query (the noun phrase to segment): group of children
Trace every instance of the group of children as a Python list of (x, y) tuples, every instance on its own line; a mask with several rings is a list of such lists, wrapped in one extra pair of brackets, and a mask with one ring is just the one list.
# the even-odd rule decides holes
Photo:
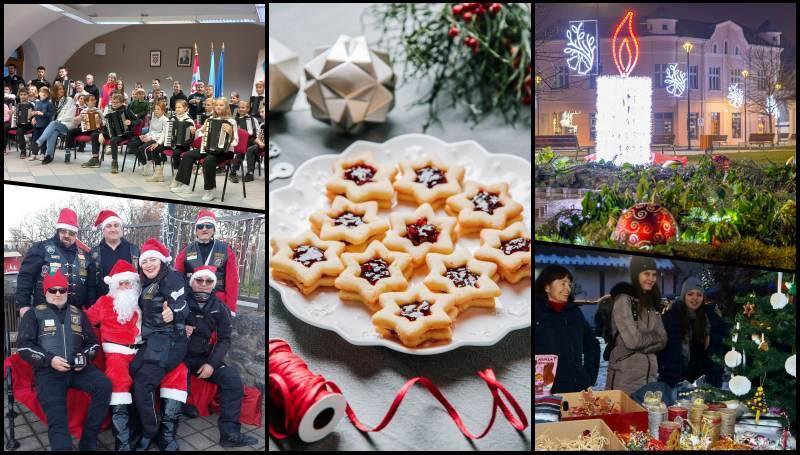
[[(203, 201), (212, 201), (215, 197), (217, 163), (233, 158), (230, 177), (232, 182), (239, 183), (238, 173), (243, 161), (247, 161), (247, 171), (242, 177), (245, 182), (254, 180), (253, 174), (259, 155), (264, 149), (265, 108), (263, 80), (256, 83), (256, 95), (251, 97), (250, 101), (240, 100), (238, 94), (233, 91), (230, 104), (226, 97), (213, 97), (213, 86), (200, 83), (196, 87), (196, 92), (188, 97), (183, 94), (177, 81), (173, 83), (173, 94), (169, 99), (169, 109), (158, 79), (153, 79), (153, 91), (147, 95), (138, 83), (129, 102), (121, 81), (111, 72), (107, 83), (100, 89), (101, 99), (86, 90), (81, 81), (69, 81), (59, 68), (60, 79), (52, 85), (52, 91), (43, 74), (26, 86), (21, 86), (16, 97), (11, 95), (10, 85), (5, 85), (6, 99), (4, 105), (4, 151), (9, 130), (15, 130), (14, 137), (19, 147), (21, 159), (41, 160), (43, 165), (53, 161), (58, 137), (65, 136), (65, 162), (70, 163), (70, 156), (84, 151), (86, 142), (91, 142), (91, 158), (80, 166), (84, 168), (101, 168), (101, 148), (106, 147), (105, 153), (111, 155), (111, 174), (119, 173), (118, 154), (120, 146), (127, 143), (128, 152), (134, 154), (140, 163), (149, 163), (141, 167), (146, 182), (164, 182), (163, 169), (166, 160), (165, 151), (171, 150), (174, 177), (170, 187), (175, 193), (189, 193), (192, 189), (189, 185), (194, 164), (203, 157), (204, 190)], [(188, 122), (192, 140), (207, 135), (208, 119), (225, 119), (223, 129), (233, 137), (228, 151), (213, 153), (191, 147), (194, 140), (185, 145), (166, 146), (168, 138), (168, 122)], [(124, 131), (117, 131), (113, 135), (108, 123), (108, 115), (124, 117)], [(239, 142), (238, 128), (247, 133), (247, 145), (245, 154), (233, 154)], [(83, 114), (95, 115), (97, 128), (88, 130), (82, 128)], [(12, 116), (16, 116), (15, 127), (11, 128)], [(31, 135), (30, 144), (24, 137)], [(27, 110), (28, 115), (16, 115)], [(44, 146), (44, 153), (39, 153)]]

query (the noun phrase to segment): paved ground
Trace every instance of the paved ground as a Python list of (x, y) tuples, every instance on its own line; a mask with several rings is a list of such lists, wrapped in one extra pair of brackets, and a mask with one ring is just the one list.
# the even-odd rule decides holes
[[(234, 449), (224, 449), (219, 444), (219, 434), (217, 426), (218, 415), (214, 414), (207, 417), (200, 417), (193, 419), (182, 419), (178, 429), (179, 444), (182, 451), (211, 451), (234, 450), (250, 451), (254, 450), (265, 451), (265, 426), (257, 427), (242, 424), (242, 432), (256, 438), (259, 443), (255, 446), (251, 446)], [(17, 402), (15, 406), (16, 416), (15, 421), (15, 438), (21, 444), (17, 452), (50, 450), (47, 433), (47, 427), (29, 410)], [(109, 428), (99, 435), (99, 450), (114, 450), (114, 439)], [(8, 439), (8, 419), (5, 415), (8, 409), (5, 384), (3, 389), (4, 403), (3, 421), (4, 431), (4, 440)], [(78, 439), (73, 438), (73, 449), (77, 450)], [(262, 409), (262, 414), (266, 420), (266, 412)], [(158, 450), (154, 445), (150, 450)]]
[[(197, 178), (197, 185), (194, 192), (189, 194), (177, 194), (169, 191), (169, 184), (172, 178), (171, 169), (168, 165), (164, 168), (165, 183), (147, 183), (141, 173), (141, 166), (137, 166), (135, 174), (131, 172), (133, 168), (133, 155), (129, 154), (125, 167), (125, 171), (115, 175), (111, 174), (111, 162), (110, 155), (106, 155), (100, 168), (80, 168), (81, 164), (89, 160), (91, 156), (89, 149), (73, 158), (71, 164), (64, 163), (64, 150), (56, 149), (54, 162), (44, 166), (41, 161), (31, 161), (20, 159), (15, 147), (12, 143), (4, 157), (4, 180), (44, 184), (76, 189), (89, 189), (124, 194), (158, 197), (176, 200), (178, 202), (189, 201), (200, 202), (203, 194), (203, 180), (202, 171)], [(246, 183), (247, 197), (243, 196), (242, 183), (234, 184), (228, 180), (224, 202), (220, 202), (221, 194), (225, 175), (217, 175), (217, 198), (211, 203), (263, 210), (265, 209), (265, 182), (266, 174), (262, 168), (262, 176), (256, 169), (254, 181)], [(121, 170), (123, 158), (120, 153), (119, 164)]]

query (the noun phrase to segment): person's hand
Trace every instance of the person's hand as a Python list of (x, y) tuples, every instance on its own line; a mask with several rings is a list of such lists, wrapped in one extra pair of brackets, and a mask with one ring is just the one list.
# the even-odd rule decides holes
[(191, 134), (195, 134), (196, 130), (197, 129), (193, 126), (189, 127), (189, 129)]
[(224, 123), (223, 125), (223, 129), (226, 133), (231, 134), (232, 130), (232, 128), (230, 124), (228, 123)]
[(187, 337), (190, 337), (195, 329), (195, 327), (194, 326), (186, 325), (185, 328), (186, 333)]
[(147, 151), (152, 151), (156, 148), (158, 144), (156, 143), (153, 144), (147, 147)]
[(167, 303), (168, 302), (164, 302), (163, 305), (162, 317), (165, 323), (166, 322), (167, 323), (172, 322), (173, 318), (173, 312), (169, 307)]
[(63, 372), (69, 371), (70, 369), (69, 363), (63, 358), (55, 355), (51, 361), (51, 367), (58, 371)]
[(34, 117), (32, 120), (32, 125), (36, 126), (34, 125), (36, 125), (36, 120)]
[(125, 125), (127, 126), (131, 124), (131, 121), (126, 119), (124, 122)]
[(201, 366), (197, 371), (198, 376), (200, 379), (204, 379), (209, 377), (213, 374), (214, 370), (214, 368), (210, 365), (206, 363)]
[(264, 141), (256, 139), (256, 141), (255, 141), (258, 146), (258, 147), (263, 149), (265, 146), (265, 145)]
[(32, 308), (29, 306), (24, 307), (20, 308), (19, 313), (20, 311), (20, 318), (22, 318), (26, 312), (30, 310)]

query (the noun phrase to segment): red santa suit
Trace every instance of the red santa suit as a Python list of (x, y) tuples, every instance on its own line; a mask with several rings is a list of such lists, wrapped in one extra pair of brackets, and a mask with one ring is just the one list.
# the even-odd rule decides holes
[[(129, 320), (120, 322), (119, 314), (114, 306), (114, 296), (104, 294), (85, 313), (93, 327), (99, 324), (102, 346), (106, 360), (105, 374), (112, 381), (112, 391), (110, 405), (132, 404), (132, 397), (130, 391), (132, 383), (129, 367), (141, 343), (141, 311), (137, 305)], [(169, 398), (186, 403), (188, 368), (182, 363), (166, 374), (160, 384), (160, 394), (162, 398)], [(116, 291), (119, 281), (128, 280), (139, 282), (139, 275), (128, 261), (120, 260), (113, 267), (109, 276), (104, 278), (110, 289), (109, 294)]]

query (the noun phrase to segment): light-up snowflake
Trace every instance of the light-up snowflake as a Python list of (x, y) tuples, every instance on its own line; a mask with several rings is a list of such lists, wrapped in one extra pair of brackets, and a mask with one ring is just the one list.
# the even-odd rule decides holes
[(738, 83), (734, 83), (729, 86), (727, 98), (731, 106), (735, 108), (739, 108), (743, 105), (744, 101), (744, 94)]
[(597, 50), (597, 45), (596, 38), (583, 30), (584, 22), (580, 22), (571, 26), (567, 31), (567, 45), (563, 52), (571, 56), (567, 58), (567, 63), (570, 69), (581, 75), (587, 75), (594, 67), (595, 54)]
[(665, 83), (667, 92), (676, 97), (680, 97), (686, 89), (687, 77), (686, 72), (682, 71), (677, 68), (677, 64), (670, 64), (666, 71)]

